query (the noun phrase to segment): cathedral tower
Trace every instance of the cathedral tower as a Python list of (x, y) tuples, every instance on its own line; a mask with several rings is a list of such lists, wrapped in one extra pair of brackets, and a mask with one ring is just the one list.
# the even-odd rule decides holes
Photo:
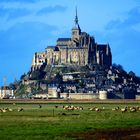
[(76, 9), (76, 14), (74, 22), (75, 20), (75, 24), (73, 28), (72, 29), (72, 39), (75, 40), (79, 40), (79, 37), (81, 33), (81, 31), (80, 27), (78, 23), (78, 19), (77, 10), (77, 6)]

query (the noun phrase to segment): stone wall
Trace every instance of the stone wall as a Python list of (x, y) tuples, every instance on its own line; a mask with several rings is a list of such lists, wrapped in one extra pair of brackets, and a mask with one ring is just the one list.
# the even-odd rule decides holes
[(60, 93), (60, 97), (66, 99), (79, 99), (77, 100), (82, 99), (80, 100), (85, 99), (89, 100), (88, 99), (90, 100), (91, 99), (98, 99), (99, 97), (99, 95), (97, 94), (81, 93), (68, 93), (70, 94), (66, 93)]
[(136, 95), (136, 100), (140, 100), (140, 95)]

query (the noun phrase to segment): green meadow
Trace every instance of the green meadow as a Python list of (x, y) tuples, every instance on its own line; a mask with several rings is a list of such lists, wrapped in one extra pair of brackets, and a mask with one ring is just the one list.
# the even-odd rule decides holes
[[(16, 102), (18, 103), (10, 102), (0, 102), (0, 109), (7, 108), (13, 109), (12, 111), (0, 112), (0, 139), (7, 140), (34, 140), (38, 139), (47, 140), (69, 140), (74, 139), (73, 134), (91, 131), (102, 130), (108, 130), (116, 128), (140, 128), (140, 111), (134, 112), (129, 112), (129, 111), (122, 113), (120, 110), (116, 111), (112, 111), (112, 108), (119, 106), (121, 108), (128, 106), (140, 106), (139, 102), (135, 103), (131, 102), (125, 103), (106, 103), (108, 102), (102, 103), (80, 103), (72, 102), (74, 103), (67, 102), (69, 103), (63, 102), (59, 103), (36, 102), (28, 103), (30, 102)], [(64, 105), (82, 106), (84, 110), (64, 110), (63, 107)], [(101, 109), (99, 112), (93, 111), (88, 110), (93, 107), (97, 107)], [(23, 111), (18, 112), (18, 108), (23, 108)], [(41, 105), (41, 108), (38, 106)]]

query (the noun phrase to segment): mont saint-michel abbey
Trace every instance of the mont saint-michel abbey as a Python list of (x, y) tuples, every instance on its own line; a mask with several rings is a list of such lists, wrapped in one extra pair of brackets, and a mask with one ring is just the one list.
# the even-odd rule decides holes
[(80, 66), (92, 64), (106, 65), (108, 66), (112, 65), (112, 56), (109, 44), (99, 44), (95, 42), (95, 38), (87, 33), (82, 31), (79, 25), (78, 21), (77, 10), (76, 11), (76, 17), (75, 15), (74, 25), (71, 30), (71, 38), (58, 38), (57, 41), (56, 45), (52, 46), (48, 46), (45, 50), (45, 52), (36, 52), (33, 58), (32, 65), (32, 70), (38, 69), (44, 63), (46, 63), (48, 65), (80, 65)]

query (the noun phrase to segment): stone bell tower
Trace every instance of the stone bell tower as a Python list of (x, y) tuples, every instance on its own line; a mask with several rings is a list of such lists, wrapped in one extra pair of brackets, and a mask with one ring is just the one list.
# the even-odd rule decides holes
[(76, 14), (74, 22), (75, 20), (75, 24), (73, 28), (72, 29), (72, 40), (77, 40), (78, 42), (81, 32), (80, 25), (79, 27), (78, 21), (77, 8), (76, 9)]

